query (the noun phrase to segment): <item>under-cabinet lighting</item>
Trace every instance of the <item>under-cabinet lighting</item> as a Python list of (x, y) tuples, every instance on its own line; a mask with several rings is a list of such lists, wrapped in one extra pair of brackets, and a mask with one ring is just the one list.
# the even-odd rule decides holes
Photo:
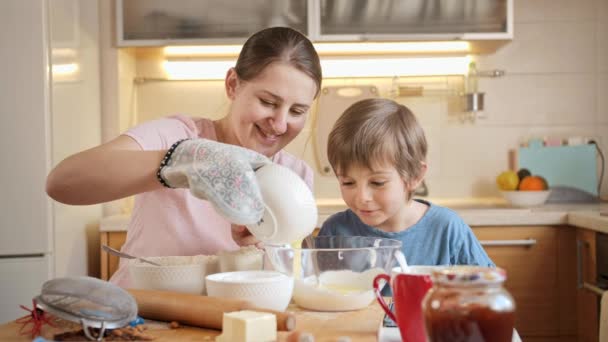
[(223, 80), (225, 77), (228, 70), (236, 64), (236, 60), (205, 61), (191, 60), (167, 61), (162, 64), (169, 80), (190, 80), (194, 79), (213, 80)]
[(378, 54), (396, 54), (419, 53), (458, 53), (465, 54), (470, 52), (470, 43), (463, 41), (452, 41), (448, 42), (373, 42), (351, 43), (319, 43), (313, 44), (320, 55), (335, 55)]
[[(416, 76), (461, 75), (466, 74), (471, 59), (469, 56), (459, 57), (397, 58), (322, 58), (321, 63), (324, 78), (373, 77)], [(162, 63), (168, 79), (175, 80), (203, 79), (208, 80), (221, 80), (225, 77), (227, 70), (235, 65), (236, 61), (232, 60), (211, 61), (191, 60), (167, 60)]]
[(466, 73), (470, 61), (470, 57), (466, 56), (464, 57), (443, 57), (421, 58), (371, 58), (349, 59), (340, 58), (332, 59), (322, 59), (321, 64), (324, 78), (363, 77), (382, 77), (405, 76), (429, 76), (452, 75), (462, 75)]
[[(320, 56), (339, 55), (352, 55), (369, 54), (373, 55), (384, 54), (412, 54), (435, 53), (457, 53), (464, 54), (469, 53), (471, 48), (469, 42), (461, 41), (444, 41), (440, 42), (368, 42), (346, 43), (315, 43), (314, 45)], [(241, 52), (242, 45), (207, 45), (205, 46), (171, 46), (163, 48), (163, 52), (166, 57), (199, 57), (236, 56)]]
[(70, 75), (76, 73), (78, 70), (78, 64), (76, 63), (71, 63), (67, 64), (53, 64), (51, 68), (53, 76)]
[(169, 57), (203, 57), (226, 56), (237, 56), (240, 52), (242, 48), (242, 45), (210, 45), (206, 46), (172, 46), (164, 47), (163, 50), (164, 56)]

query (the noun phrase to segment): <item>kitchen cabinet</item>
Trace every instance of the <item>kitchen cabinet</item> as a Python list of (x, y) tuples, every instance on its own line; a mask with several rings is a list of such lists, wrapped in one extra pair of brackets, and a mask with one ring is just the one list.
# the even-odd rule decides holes
[(496, 266), (506, 269), (507, 275), (505, 286), (514, 298), (517, 306), (516, 321), (516, 328), (524, 341), (575, 341), (577, 333), (577, 317), (572, 313), (576, 311), (576, 229), (568, 226), (472, 226), (473, 231)]
[(158, 0), (118, 0), (116, 5), (117, 9), (117, 41), (119, 46), (150, 46), (216, 43), (243, 43), (252, 34), (266, 27), (273, 26), (286, 26), (291, 27), (309, 35), (308, 14), (309, 1), (293, 0), (251, 0), (247, 1), (233, 0), (176, 0), (172, 1)]
[(512, 39), (512, 19), (513, 5), (512, 0), (437, 1), (418, 0), (406, 1), (369, 0), (361, 3), (357, 6), (353, 6), (350, 0), (319, 0), (319, 19), (315, 26), (318, 27), (318, 36), (314, 39), (325, 41), (357, 41), (370, 40), (374, 41), (391, 40), (464, 40), (487, 39)]
[[(110, 278), (118, 268), (119, 259), (117, 256), (109, 254), (102, 250), (101, 253), (100, 271), (102, 280), (109, 280)], [(100, 241), (101, 245), (107, 245), (119, 251), (126, 240), (127, 231), (111, 231), (107, 232), (100, 232)]]
[(504, 43), (513, 38), (513, 0), (429, 1), (424, 0), (406, 1), (370, 0), (353, 5), (352, 0), (253, 0), (244, 2), (236, 0), (176, 0), (169, 2), (161, 0), (116, 0), (116, 29), (118, 46), (156, 46), (217, 43), (222, 44), (241, 44), (254, 32), (269, 26), (288, 26), (303, 32), (313, 41), (439, 41), (460, 40)]
[(576, 294), (578, 305), (576, 313), (578, 320), (578, 331), (579, 341), (584, 342), (594, 342), (598, 341), (598, 294), (586, 288), (582, 287), (583, 283), (595, 285), (597, 277), (596, 231), (579, 228), (576, 235), (578, 252), (577, 256), (579, 277), (578, 285), (580, 285)]

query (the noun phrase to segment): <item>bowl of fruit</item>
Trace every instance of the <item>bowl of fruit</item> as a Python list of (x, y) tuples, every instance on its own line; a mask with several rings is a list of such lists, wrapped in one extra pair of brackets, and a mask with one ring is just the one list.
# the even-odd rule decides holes
[(503, 196), (512, 206), (519, 207), (531, 207), (543, 205), (547, 200), (550, 194), (550, 189), (546, 179), (539, 175), (533, 175), (529, 170), (522, 168), (516, 172), (511, 170), (503, 171), (496, 179), (497, 185)]

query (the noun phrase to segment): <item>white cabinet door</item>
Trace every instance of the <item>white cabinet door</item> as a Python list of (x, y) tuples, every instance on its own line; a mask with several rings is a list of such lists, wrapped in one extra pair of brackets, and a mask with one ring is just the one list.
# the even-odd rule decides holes
[(49, 256), (37, 258), (22, 258), (0, 259), (0, 324), (14, 320), (27, 314), (28, 313), (18, 306), (23, 305), (31, 309), (32, 307), (32, 299), (40, 293), (42, 285), (49, 277)]

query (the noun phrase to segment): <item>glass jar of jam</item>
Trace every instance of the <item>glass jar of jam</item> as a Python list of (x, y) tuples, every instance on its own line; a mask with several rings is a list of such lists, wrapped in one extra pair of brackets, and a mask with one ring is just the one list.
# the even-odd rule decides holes
[(511, 342), (514, 329), (515, 313), (515, 303), (512, 297), (502, 285), (506, 278), (506, 272), (499, 268), (468, 266), (454, 266), (438, 270), (432, 273), (433, 287), (426, 295), (422, 304), (427, 340), (431, 342), (458, 341), (462, 342), (473, 341)]

